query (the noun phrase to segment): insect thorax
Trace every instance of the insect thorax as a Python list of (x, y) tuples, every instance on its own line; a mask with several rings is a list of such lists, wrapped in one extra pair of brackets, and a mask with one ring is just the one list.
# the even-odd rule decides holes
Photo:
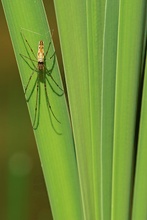
[(42, 70), (40, 71), (44, 70), (44, 62), (38, 62), (38, 70)]

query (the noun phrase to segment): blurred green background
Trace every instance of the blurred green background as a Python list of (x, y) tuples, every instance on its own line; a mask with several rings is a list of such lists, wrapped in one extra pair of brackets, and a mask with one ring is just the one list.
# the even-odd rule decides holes
[[(0, 196), (0, 219), (5, 220), (48, 220), (52, 220), (52, 217), (48, 198), (43, 176), (40, 162), (34, 137), (33, 131), (28, 112), (24, 94), (20, 80), (20, 79), (8, 30), (1, 3), (0, 4), (0, 31), (1, 53), (0, 84)], [(60, 68), (62, 73), (62, 64), (60, 50), (53, 4), (52, 0), (44, 0), (45, 7), (50, 25), (51, 29), (54, 29), (53, 39)]]

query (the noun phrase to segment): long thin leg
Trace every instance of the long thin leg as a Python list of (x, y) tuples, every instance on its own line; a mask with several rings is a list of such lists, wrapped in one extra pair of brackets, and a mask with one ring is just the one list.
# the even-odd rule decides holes
[[(53, 67), (52, 66), (51, 70), (49, 70), (45, 67), (46, 74), (51, 77), (52, 80), (59, 89), (64, 92), (64, 90), (57, 84), (55, 80), (52, 76), (51, 73), (54, 67), (55, 61), (55, 60), (54, 58)], [(45, 57), (45, 59), (47, 55), (51, 44), (51, 43), (50, 41), (48, 48), (46, 52)], [(55, 58), (55, 51), (52, 56), (50, 58), (51, 60), (54, 56)], [(53, 31), (51, 34), (51, 38), (53, 35)]]
[(28, 88), (30, 82), (34, 73), (34, 70), (29, 78), (28, 82), (25, 88), (25, 95)]
[(50, 73), (49, 76), (50, 76), (52, 80), (59, 89), (64, 92), (64, 91), (57, 83), (54, 79)]
[(35, 110), (35, 114), (34, 118), (33, 127), (34, 127), (36, 120), (37, 113), (38, 107), (38, 99), (39, 97), (38, 96), (39, 92), (38, 94), (39, 90), (39, 81), (37, 77), (37, 88), (36, 99)]
[[(20, 54), (21, 57), (30, 68), (31, 70), (36, 71), (38, 70), (37, 67), (34, 65), (34, 63), (32, 62), (33, 65), (33, 67), (30, 65), (30, 63), (26, 60), (26, 58), (31, 59), (27, 57), (26, 56), (24, 57), (24, 55)], [(33, 61), (32, 59), (31, 61)], [(26, 58), (25, 57), (26, 57)]]
[(36, 60), (36, 56), (33, 50), (30, 45), (25, 36), (22, 32), (21, 30), (21, 34), (24, 39), (26, 42), (33, 55), (35, 58)]
[(59, 124), (60, 123), (61, 123), (57, 118), (54, 113), (51, 107), (49, 100), (46, 86), (46, 82), (44, 78), (44, 83), (45, 93), (46, 97), (47, 105), (53, 116)]
[[(55, 64), (55, 52), (54, 52), (50, 59), (48, 60), (52, 59), (52, 57), (54, 57), (53, 62), (51, 69), (48, 70), (46, 66), (46, 57), (45, 60), (45, 66), (46, 72), (47, 74), (52, 72), (54, 68)], [(49, 62), (50, 62), (51, 61), (49, 61)]]
[[(60, 87), (51, 74), (53, 70), (55, 64), (55, 60), (54, 60), (52, 68), (49, 70), (45, 67), (45, 71), (48, 76), (51, 77), (51, 78), (54, 83), (60, 90), (64, 92), (64, 90)], [(54, 56), (54, 55), (53, 54), (53, 56)]]
[[(45, 59), (48, 54), (51, 43), (51, 42), (50, 40), (48, 47), (48, 48), (45, 54)], [(51, 35), (51, 39), (52, 41), (53, 31), (55, 30), (52, 30)]]
[(22, 31), (21, 34), (21, 35), (23, 39), (23, 41), (26, 41), (27, 44), (32, 53), (35, 58), (35, 60), (34, 60), (31, 58), (26, 45), (25, 42), (24, 42), (25, 48), (27, 52), (28, 56), (26, 56), (22, 54), (19, 55), (25, 60), (25, 62), (30, 66), (26, 60), (25, 59), (27, 59), (31, 61), (32, 61), (32, 63), (35, 69), (36, 69), (36, 68), (33, 62), (38, 62), (36, 59), (35, 53), (34, 52), (27, 40), (24, 35)]
[(50, 71), (46, 69), (47, 70), (46, 73), (50, 78), (51, 76), (51, 78), (54, 83), (60, 90), (64, 92), (64, 91), (58, 84), (52, 76)]
[(52, 71), (51, 71), (46, 68), (45, 67), (46, 71), (46, 74), (50, 77), (51, 77), (52, 80), (57, 87), (63, 92), (65, 91), (60, 87), (51, 74)]
[(51, 84), (49, 79), (47, 78), (49, 77), (46, 77), (46, 81), (47, 83), (55, 94), (59, 96), (63, 96), (64, 92), (62, 91), (61, 90), (62, 93), (61, 94), (56, 91), (52, 84)]
[(19, 55), (23, 58), (24, 58), (28, 59), (34, 62), (38, 63), (38, 61), (36, 60), (34, 60), (22, 54)]
[(50, 48), (51, 42), (49, 42), (48, 48), (45, 54), (45, 59), (48, 54)]
[(50, 59), (52, 59), (55, 55), (55, 50), (54, 52), (51, 56)]

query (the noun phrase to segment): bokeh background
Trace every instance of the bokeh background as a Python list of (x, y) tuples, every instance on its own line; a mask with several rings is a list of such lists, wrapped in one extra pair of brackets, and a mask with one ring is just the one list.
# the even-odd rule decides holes
[[(0, 3), (0, 79), (0, 219), (5, 220), (53, 220), (43, 176), (40, 162), (35, 141), (32, 127), (29, 116), (24, 94), (21, 83), (16, 62), (4, 14), (1, 2)], [(46, 10), (50, 26), (54, 30), (53, 39), (61, 73), (63, 70), (60, 48), (57, 30), (54, 8), (52, 0), (44, 0), (45, 10)]]

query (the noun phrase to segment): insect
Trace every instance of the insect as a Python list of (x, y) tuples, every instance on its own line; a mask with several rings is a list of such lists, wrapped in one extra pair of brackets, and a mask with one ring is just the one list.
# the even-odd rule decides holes
[[(26, 93), (28, 88), (33, 75), (34, 75), (35, 72), (37, 72), (37, 79), (35, 85), (37, 89), (36, 96), (35, 113), (33, 125), (34, 128), (37, 128), (38, 125), (34, 125), (36, 124), (36, 120), (38, 108), (39, 96), (39, 86), (40, 80), (43, 82), (44, 86), (45, 93), (47, 105), (49, 110), (55, 119), (58, 123), (61, 123), (55, 115), (53, 111), (50, 103), (49, 98), (47, 91), (46, 80), (47, 80), (47, 76), (49, 76), (57, 87), (62, 91), (62, 94), (59, 96), (63, 95), (64, 90), (58, 85), (52, 75), (51, 75), (53, 67), (51, 70), (49, 70), (47, 69), (46, 64), (46, 59), (51, 45), (51, 41), (49, 44), (46, 52), (44, 55), (44, 44), (43, 40), (40, 40), (38, 45), (38, 49), (37, 56), (35, 54), (28, 41), (22, 32), (21, 33), (21, 34), (28, 47), (32, 54), (34, 58), (33, 60), (28, 53), (28, 56), (21, 54), (20, 55), (25, 61), (33, 71), (32, 72), (25, 87), (25, 95)], [(33, 69), (28, 62), (25, 60), (28, 59), (32, 62), (33, 66)], [(50, 58), (51, 59), (55, 56), (55, 52)], [(35, 61), (37, 64), (36, 66), (34, 63)]]

